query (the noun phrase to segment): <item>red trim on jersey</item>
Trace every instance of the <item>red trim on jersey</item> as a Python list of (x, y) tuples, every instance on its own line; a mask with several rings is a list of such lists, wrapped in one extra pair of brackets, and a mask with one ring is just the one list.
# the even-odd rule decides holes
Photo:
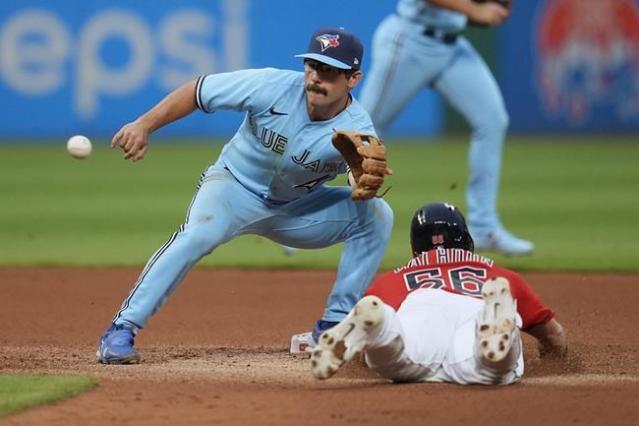
[(439, 249), (429, 250), (414, 258), (405, 266), (379, 276), (367, 290), (365, 295), (375, 295), (379, 297), (387, 304), (397, 310), (411, 291), (429, 289), (442, 290), (477, 298), (481, 298), (481, 285), (490, 278), (501, 276), (509, 280), (512, 293), (517, 302), (517, 309), (523, 321), (522, 329), (526, 330), (533, 326), (546, 323), (555, 317), (555, 313), (544, 305), (543, 301), (528, 285), (521, 276), (512, 271), (495, 265), (492, 260), (462, 249)]

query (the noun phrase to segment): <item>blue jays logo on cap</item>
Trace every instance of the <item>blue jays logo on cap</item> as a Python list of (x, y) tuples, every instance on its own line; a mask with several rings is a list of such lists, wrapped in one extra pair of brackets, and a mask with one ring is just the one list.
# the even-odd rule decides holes
[(340, 69), (356, 71), (360, 69), (363, 55), (363, 46), (360, 40), (355, 36), (342, 28), (319, 28), (311, 37), (307, 53), (296, 55), (296, 57), (312, 59)]
[(331, 47), (338, 47), (339, 45), (339, 35), (337, 34), (323, 34), (317, 37), (316, 36), (316, 40), (320, 42), (321, 46), (321, 51), (323, 52), (327, 49)]

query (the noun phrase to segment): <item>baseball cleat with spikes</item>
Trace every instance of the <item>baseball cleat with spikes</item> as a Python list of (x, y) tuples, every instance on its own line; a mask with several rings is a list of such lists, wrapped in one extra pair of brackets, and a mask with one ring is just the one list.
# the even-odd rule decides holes
[(369, 334), (380, 326), (384, 319), (383, 301), (375, 296), (366, 296), (358, 302), (345, 319), (332, 328), (322, 333), (317, 344), (311, 354), (311, 365), (313, 375), (319, 379), (326, 379), (332, 376), (345, 362), (349, 361), (364, 349), (368, 341)]
[(98, 362), (106, 364), (132, 364), (139, 363), (140, 359), (140, 355), (134, 347), (134, 343), (135, 333), (134, 329), (128, 326), (120, 324), (112, 324), (104, 333), (100, 338), (99, 345), (96, 355)]
[(478, 317), (476, 328), (477, 341), (482, 355), (488, 361), (494, 363), (500, 362), (508, 355), (513, 343), (513, 337), (516, 327), (516, 303), (511, 294), (509, 281), (501, 276), (486, 282), (482, 289), (482, 297), (485, 303)]

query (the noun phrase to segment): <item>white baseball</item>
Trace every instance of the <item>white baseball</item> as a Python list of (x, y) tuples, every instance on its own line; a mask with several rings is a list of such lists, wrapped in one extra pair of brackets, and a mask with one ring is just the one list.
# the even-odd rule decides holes
[(87, 158), (91, 154), (92, 150), (92, 146), (91, 142), (87, 137), (80, 135), (75, 135), (68, 139), (67, 144), (67, 150), (71, 156), (77, 159), (82, 159)]

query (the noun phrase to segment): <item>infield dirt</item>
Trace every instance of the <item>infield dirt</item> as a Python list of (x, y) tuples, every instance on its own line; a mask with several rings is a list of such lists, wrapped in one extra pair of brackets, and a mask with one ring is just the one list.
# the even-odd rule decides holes
[(96, 342), (136, 278), (138, 269), (67, 269), (57, 268), (23, 269), (0, 269), (0, 373), (79, 373), (97, 377), (100, 386), (76, 398), (0, 419), (0, 425), (190, 425), (194, 424), (253, 425), (333, 425), (337, 424), (396, 425), (426, 424), (509, 425), (629, 425), (639, 419), (639, 332), (639, 276), (631, 275), (523, 274), (567, 328), (571, 352), (566, 362), (540, 362), (533, 340), (525, 338), (526, 373), (522, 383), (506, 387), (487, 387), (440, 384), (388, 384), (357, 363), (346, 366), (332, 379), (321, 383), (311, 376), (307, 357), (288, 355), (290, 335), (308, 330), (321, 312), (335, 273), (308, 271), (244, 271), (195, 269), (136, 340), (144, 362), (130, 366), (106, 366), (95, 363)]

